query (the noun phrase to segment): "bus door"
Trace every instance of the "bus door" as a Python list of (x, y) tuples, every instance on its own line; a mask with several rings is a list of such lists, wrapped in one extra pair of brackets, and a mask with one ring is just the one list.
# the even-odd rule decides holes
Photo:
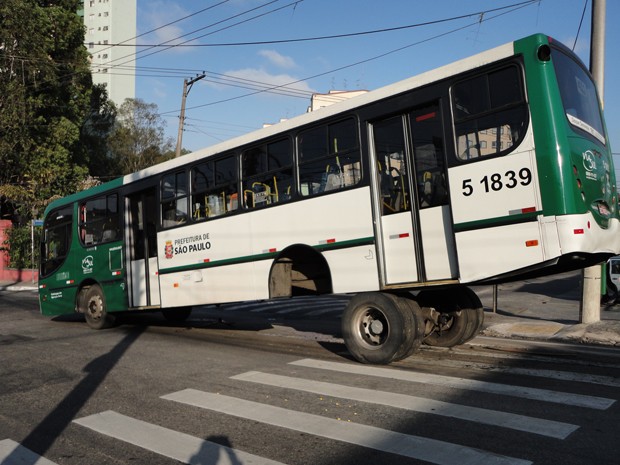
[(126, 197), (127, 232), (128, 242), (127, 256), (130, 263), (128, 267), (129, 273), (128, 281), (130, 301), (130, 307), (151, 307), (160, 305), (160, 293), (158, 273), (156, 230), (158, 206), (156, 202), (156, 188), (150, 188)]
[(438, 102), (397, 116), (373, 123), (372, 130), (377, 167), (381, 218), (380, 223), (385, 283), (392, 284), (454, 279), (457, 274), (456, 255), (446, 179), (447, 175), (444, 152), (444, 143), (441, 112)]

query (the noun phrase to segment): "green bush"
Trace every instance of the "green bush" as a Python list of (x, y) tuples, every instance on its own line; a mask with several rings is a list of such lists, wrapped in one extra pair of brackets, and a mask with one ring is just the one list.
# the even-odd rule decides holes
[(38, 268), (39, 254), (39, 243), (41, 231), (41, 227), (35, 227), (34, 232), (34, 262), (32, 254), (31, 226), (22, 226), (8, 229), (6, 232), (7, 237), (3, 245), (2, 250), (7, 250), (9, 255), (9, 267), (17, 269), (34, 269)]

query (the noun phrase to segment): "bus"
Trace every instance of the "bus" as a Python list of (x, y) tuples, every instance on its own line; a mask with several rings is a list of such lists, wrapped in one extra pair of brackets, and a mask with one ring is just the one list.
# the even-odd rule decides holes
[(51, 203), (44, 214), (39, 284), (41, 313), (48, 316), (80, 311), (93, 329), (109, 327), (121, 311), (160, 311), (170, 321), (184, 321), (194, 306), (326, 294), (352, 294), (341, 318), (343, 340), (352, 356), (362, 363), (386, 364), (412, 355), (421, 343), (446, 347), (462, 344), (478, 334), (484, 319), (483, 305), (469, 285), (501, 282), (574, 270), (599, 263), (620, 252), (620, 220), (613, 162), (597, 90), (588, 70), (569, 49), (545, 35), (536, 34), (356, 97), (131, 174)]

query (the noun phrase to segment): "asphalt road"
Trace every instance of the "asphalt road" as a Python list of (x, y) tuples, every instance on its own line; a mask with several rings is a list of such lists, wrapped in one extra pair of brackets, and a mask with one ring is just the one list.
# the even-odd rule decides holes
[(620, 464), (620, 447), (617, 442), (620, 413), (620, 350), (481, 338), (454, 350), (426, 348), (405, 361), (386, 367), (365, 366), (350, 360), (340, 338), (338, 316), (346, 301), (342, 298), (309, 298), (196, 309), (187, 324), (172, 326), (156, 314), (127, 316), (119, 326), (105, 331), (91, 331), (77, 316), (49, 319), (38, 314), (36, 295), (30, 292), (0, 292), (0, 464), (64, 465), (77, 464), (207, 464), (276, 463), (325, 465), (437, 463), (451, 465), (476, 464)]

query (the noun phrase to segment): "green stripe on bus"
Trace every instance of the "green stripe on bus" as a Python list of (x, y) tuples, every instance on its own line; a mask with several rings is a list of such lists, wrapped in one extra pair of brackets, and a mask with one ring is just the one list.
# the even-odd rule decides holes
[[(275, 251), (225, 259), (185, 265), (168, 268), (163, 268), (159, 270), (159, 275), (216, 267), (236, 264), (253, 262), (275, 258), (283, 251)], [(328, 242), (313, 246), (314, 249), (321, 251), (329, 251), (358, 246), (369, 245), (374, 245), (375, 241), (374, 236), (369, 237), (343, 241)]]
[(523, 214), (505, 216), (501, 217), (489, 218), (475, 221), (460, 223), (454, 225), (454, 233), (474, 230), (483, 229), (527, 222), (536, 221), (538, 216), (543, 212), (540, 211), (536, 211)]

